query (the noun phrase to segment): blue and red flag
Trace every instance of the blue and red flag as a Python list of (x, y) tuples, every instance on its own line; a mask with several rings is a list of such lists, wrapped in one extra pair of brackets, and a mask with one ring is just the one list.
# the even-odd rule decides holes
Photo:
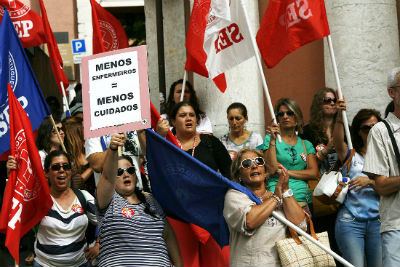
[(7, 94), (7, 84), (10, 83), (16, 97), (28, 115), (32, 126), (32, 130), (37, 129), (41, 124), (46, 116), (51, 114), (33, 71), (26, 55), (24, 49), (12, 23), (9, 14), (5, 8), (4, 13), (0, 26), (0, 59), (0, 154), (2, 154), (10, 149), (9, 113), (9, 108)]
[(146, 155), (148, 162), (148, 170), (154, 196), (160, 204), (168, 216), (190, 223), (197, 225), (208, 231), (220, 246), (221, 248), (229, 244), (229, 230), (223, 216), (223, 211), (225, 194), (228, 189), (232, 188), (244, 193), (253, 201), (259, 204), (261, 203), (258, 197), (247, 188), (226, 178), (219, 173), (213, 170), (187, 153), (150, 130), (146, 130)]

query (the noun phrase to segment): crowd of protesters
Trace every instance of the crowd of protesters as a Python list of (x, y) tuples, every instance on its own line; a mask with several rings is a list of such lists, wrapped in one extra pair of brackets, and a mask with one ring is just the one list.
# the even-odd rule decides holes
[[(400, 68), (395, 68), (388, 76), (388, 94), (393, 100), (388, 107), (385, 121), (376, 109), (361, 109), (353, 119), (350, 129), (354, 149), (350, 149), (346, 141), (342, 113), (346, 108), (346, 101), (337, 97), (334, 89), (322, 88), (315, 93), (311, 106), (309, 124), (304, 126), (302, 111), (294, 99), (282, 98), (275, 105), (276, 123), (267, 124), (265, 138), (244, 126), (248, 120), (247, 108), (241, 103), (232, 103), (227, 109), (229, 132), (217, 139), (213, 134), (211, 121), (201, 109), (195, 90), (190, 83), (186, 83), (183, 103), (181, 99), (183, 80), (172, 83), (163, 114), (154, 130), (164, 138), (171, 129), (182, 150), (224, 176), (246, 187), (259, 197), (262, 204), (257, 205), (244, 194), (231, 188), (226, 194), (223, 214), (230, 231), (230, 259), (224, 257), (213, 239), (206, 243), (185, 245), (184, 232), (176, 235), (160, 205), (151, 194), (151, 185), (147, 175), (145, 151), (146, 142), (144, 131), (135, 131), (84, 140), (83, 135), (82, 105), (79, 97), (74, 100), (70, 119), (62, 116), (56, 98), (47, 98), (55, 118), (55, 128), (48, 117), (38, 129), (36, 143), (50, 188), (53, 205), (49, 212), (21, 243), (28, 251), (21, 261), (21, 265), (48, 266), (179, 266), (187, 265), (216, 266), (280, 266), (275, 242), (286, 237), (287, 227), (271, 215), (275, 210), (303, 230), (307, 230), (307, 219), (311, 218), (318, 232), (328, 230), (331, 248), (355, 266), (400, 266), (400, 207), (400, 159), (395, 145), (400, 142)], [(341, 166), (346, 161), (351, 162), (340, 171), (348, 178), (349, 189), (343, 204), (329, 205), (319, 202), (312, 197), (312, 190), (323, 173)], [(195, 263), (183, 260), (194, 256), (198, 252), (212, 256), (208, 260), (200, 259)], [(16, 160), (10, 155), (6, 164), (7, 174), (17, 167)], [(0, 250), (2, 264), (8, 264), (3, 235)], [(118, 147), (122, 147), (122, 156), (118, 156)]]

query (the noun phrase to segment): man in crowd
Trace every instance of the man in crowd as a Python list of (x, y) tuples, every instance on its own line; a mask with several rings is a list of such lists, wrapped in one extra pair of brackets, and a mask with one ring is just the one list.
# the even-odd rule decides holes
[[(367, 151), (363, 170), (368, 176), (375, 180), (375, 189), (381, 197), (380, 202), (381, 234), (382, 242), (383, 266), (387, 267), (396, 266), (400, 266), (400, 171), (400, 166), (398, 165), (393, 145), (387, 128), (383, 122), (378, 122), (371, 130), (368, 137)], [(393, 133), (396, 143), (400, 145), (400, 67), (392, 70), (388, 76), (387, 86), (388, 94), (394, 101), (394, 111), (387, 116), (386, 120)]]

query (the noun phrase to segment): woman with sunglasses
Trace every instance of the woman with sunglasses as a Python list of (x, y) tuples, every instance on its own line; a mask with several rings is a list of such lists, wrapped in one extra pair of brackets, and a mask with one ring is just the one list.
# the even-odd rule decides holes
[(252, 131), (246, 129), (244, 125), (248, 122), (247, 110), (246, 106), (241, 103), (237, 102), (231, 104), (227, 109), (227, 117), (230, 131), (226, 134), (219, 138), (219, 139), (224, 145), (228, 151), (233, 161), (236, 156), (237, 152), (241, 149), (245, 147), (250, 148), (255, 148), (263, 142), (261, 135)]
[[(38, 130), (36, 141), (36, 145), (39, 151), (39, 153), (42, 162), (42, 166), (44, 166), (44, 162), (47, 155), (52, 151), (57, 150), (61, 150), (61, 143), (57, 135), (56, 130), (53, 126), (50, 117), (46, 117), (41, 125)], [(60, 121), (55, 121), (56, 127), (60, 135), (62, 143), (64, 141), (65, 134), (64, 129)]]
[[(62, 151), (54, 150), (47, 155), (44, 165), (45, 173), (50, 185), (50, 193), (53, 201), (53, 205), (47, 215), (42, 219), (37, 228), (36, 240), (34, 250), (36, 256), (33, 263), (33, 267), (50, 266), (88, 266), (88, 261), (94, 260), (97, 256), (99, 252), (98, 244), (90, 248), (86, 248), (86, 243), (85, 232), (89, 222), (93, 224), (97, 224), (95, 212), (94, 199), (92, 195), (83, 189), (80, 193), (87, 203), (82, 203), (76, 193), (69, 186), (71, 178), (71, 163), (69, 155)], [(11, 155), (6, 165), (8, 170), (17, 168), (15, 159)]]
[[(315, 150), (313, 146), (309, 141), (301, 139), (297, 134), (302, 133), (303, 125), (303, 117), (300, 108), (295, 100), (288, 98), (283, 98), (277, 101), (275, 110), (278, 123), (274, 123), (266, 129), (267, 134), (262, 145), (256, 148), (263, 150), (267, 166), (271, 176), (268, 181), (268, 190), (274, 191), (279, 178), (280, 169), (278, 167), (279, 164), (286, 168), (289, 176), (289, 188), (293, 191), (294, 197), (309, 215), (310, 212), (308, 204), (311, 204), (311, 190), (308, 189), (307, 180), (317, 179), (318, 171), (317, 162), (315, 156)], [(283, 140), (280, 143), (277, 139), (278, 133)]]
[(106, 152), (103, 171), (97, 186), (97, 201), (98, 209), (100, 245), (99, 266), (109, 267), (114, 266), (170, 266), (170, 260), (176, 266), (183, 266), (179, 249), (174, 232), (168, 222), (164, 213), (159, 205), (151, 195), (143, 192), (136, 187), (136, 171), (131, 158), (127, 156), (118, 157), (118, 146), (124, 147), (126, 139), (126, 134), (114, 134), (111, 138), (109, 147)]
[[(347, 167), (342, 170), (343, 177), (349, 174), (350, 181), (348, 182), (349, 190), (343, 203), (340, 207), (336, 218), (335, 233), (336, 241), (343, 257), (355, 266), (382, 266), (382, 256), (380, 230), (379, 209), (379, 196), (374, 189), (375, 182), (362, 172), (367, 146), (367, 139), (369, 131), (377, 122), (381, 121), (380, 113), (376, 110), (372, 109), (361, 109), (354, 117), (350, 131), (355, 153), (351, 160), (350, 170), (348, 172)], [(341, 110), (346, 110), (346, 104), (344, 100), (338, 100), (337, 108), (338, 112), (333, 135), (333, 139), (338, 156), (342, 163), (350, 156), (350, 152), (344, 140), (344, 130)]]
[(271, 215), (273, 210), (284, 216), (290, 221), (304, 230), (308, 229), (305, 219), (305, 214), (295, 199), (289, 187), (289, 176), (287, 170), (280, 166), (280, 174), (273, 192), (267, 190), (265, 185), (268, 175), (262, 153), (255, 149), (243, 148), (238, 153), (232, 164), (231, 170), (233, 179), (237, 182), (251, 190), (254, 194), (260, 198), (262, 204), (258, 205), (252, 201), (244, 194), (233, 189), (229, 189), (226, 194), (223, 214), (230, 231), (230, 266), (281, 266), (275, 244), (275, 242), (286, 237), (286, 226)]

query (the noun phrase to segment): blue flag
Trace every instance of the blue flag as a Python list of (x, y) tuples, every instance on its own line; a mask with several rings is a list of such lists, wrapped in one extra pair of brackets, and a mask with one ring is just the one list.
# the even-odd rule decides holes
[(4, 7), (4, 15), (0, 25), (0, 114), (0, 155), (10, 149), (9, 122), (9, 112), (7, 90), (7, 84), (10, 83), (13, 89), (15, 95), (22, 106), (28, 115), (32, 126), (32, 130), (36, 129), (40, 126), (44, 119), (50, 112), (44, 97), (29, 62), (19, 38), (6, 9)]
[(232, 188), (244, 193), (254, 202), (261, 204), (259, 198), (247, 188), (226, 178), (219, 173), (213, 170), (151, 130), (146, 130), (146, 142), (147, 144), (146, 155), (148, 162), (148, 170), (152, 189), (154, 196), (168, 215), (179, 220), (197, 225), (208, 231), (222, 248), (229, 244), (229, 230), (223, 216), (224, 201), (225, 195), (228, 189)]

